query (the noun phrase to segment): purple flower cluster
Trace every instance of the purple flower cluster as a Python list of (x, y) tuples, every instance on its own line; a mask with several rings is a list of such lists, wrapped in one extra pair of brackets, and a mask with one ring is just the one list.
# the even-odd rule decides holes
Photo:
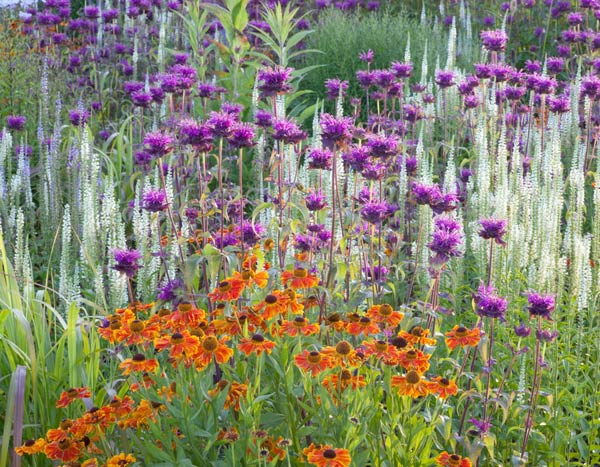
[(437, 269), (443, 266), (453, 257), (457, 257), (462, 255), (462, 248), (464, 234), (460, 223), (452, 218), (444, 216), (439, 216), (434, 219), (434, 228), (431, 241), (426, 245), (434, 254), (430, 260), (431, 266)]

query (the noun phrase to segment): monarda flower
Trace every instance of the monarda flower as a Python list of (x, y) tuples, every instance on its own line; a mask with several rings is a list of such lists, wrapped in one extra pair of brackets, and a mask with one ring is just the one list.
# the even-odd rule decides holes
[(150, 132), (145, 135), (143, 143), (145, 148), (148, 153), (155, 157), (162, 157), (164, 156), (173, 150), (172, 143), (173, 145), (173, 140), (171, 136), (157, 131), (158, 132)]
[(396, 155), (398, 151), (398, 142), (396, 138), (392, 136), (387, 136), (373, 135), (368, 137), (367, 141), (367, 145), (371, 156), (379, 158), (387, 158)]
[(258, 88), (264, 98), (290, 92), (292, 88), (288, 82), (293, 71), (293, 68), (286, 68), (279, 66), (273, 68), (269, 67), (259, 70), (257, 76), (259, 83)]
[(527, 295), (528, 303), (528, 309), (530, 316), (535, 317), (540, 316), (548, 320), (551, 320), (550, 315), (554, 311), (555, 305), (555, 301), (553, 295), (542, 295), (536, 292), (531, 292)]
[(329, 114), (325, 113), (320, 116), (320, 124), (322, 132), (323, 144), (327, 147), (332, 147), (336, 145), (342, 146), (351, 141), (352, 137), (353, 123), (351, 117), (346, 117), (336, 118)]
[(252, 147), (256, 144), (254, 141), (255, 134), (254, 129), (250, 124), (244, 123), (236, 123), (232, 128), (227, 140), (231, 147), (236, 148)]
[(212, 129), (206, 124), (201, 124), (191, 119), (181, 120), (179, 124), (180, 130), (179, 135), (181, 144), (186, 144), (194, 146), (201, 152), (209, 152), (213, 146), (213, 138)]
[(440, 267), (447, 263), (450, 258), (461, 256), (462, 252), (460, 248), (463, 242), (463, 233), (460, 223), (450, 218), (438, 216), (434, 220), (434, 229), (431, 242), (426, 245), (434, 254), (430, 261), (432, 266), (436, 267)]
[(384, 201), (380, 202), (370, 202), (365, 204), (361, 209), (360, 214), (362, 219), (372, 224), (379, 224), (392, 216), (398, 208)]
[(441, 88), (447, 88), (453, 86), (455, 83), (454, 79), (455, 77), (454, 72), (441, 70), (437, 72), (435, 79), (435, 83)]
[(316, 192), (311, 192), (305, 197), (305, 201), (307, 209), (312, 212), (322, 210), (327, 204), (325, 200), (325, 197), (321, 191)]
[(166, 210), (168, 206), (166, 199), (166, 193), (162, 190), (149, 190), (143, 195), (142, 200), (142, 208), (150, 212), (160, 212)]
[(303, 453), (309, 463), (318, 467), (349, 467), (351, 463), (351, 457), (347, 449), (334, 448), (330, 445), (324, 445), (317, 447), (313, 444), (312, 444), (303, 450)]
[(229, 138), (232, 128), (236, 122), (236, 118), (230, 114), (223, 111), (219, 112), (212, 111), (210, 117), (206, 123), (211, 130), (214, 138)]
[(308, 164), (309, 169), (327, 170), (331, 170), (332, 168), (333, 155), (330, 150), (324, 149), (314, 149), (307, 155)]
[(593, 75), (586, 75), (582, 80), (580, 90), (581, 96), (586, 96), (592, 100), (594, 100), (598, 98), (600, 94), (600, 78)]
[(283, 142), (287, 144), (296, 144), (303, 140), (307, 137), (307, 134), (299, 128), (297, 124), (291, 120), (282, 119), (274, 122), (273, 125), (273, 132), (272, 136), (274, 140)]
[(413, 64), (409, 63), (392, 62), (391, 67), (390, 67), (396, 78), (400, 79), (404, 79), (408, 78), (412, 75), (413, 69)]
[(507, 308), (507, 300), (504, 298), (497, 295), (496, 290), (492, 285), (486, 286), (485, 284), (481, 284), (476, 294), (472, 294), (476, 304), (476, 313), (482, 317), (497, 318), (502, 321), (506, 321), (504, 315)]
[(507, 35), (504, 31), (500, 30), (485, 30), (481, 32), (481, 39), (484, 46), (487, 50), (495, 52), (501, 52), (505, 50), (508, 39)]
[(129, 250), (115, 249), (113, 253), (116, 264), (112, 268), (124, 274), (130, 278), (134, 276), (140, 266), (138, 263), (142, 256), (140, 252), (136, 250)]
[(489, 219), (483, 219), (479, 221), (481, 228), (478, 233), (479, 236), (484, 239), (491, 239), (496, 243), (502, 246), (507, 245), (502, 238), (506, 233), (507, 220)]
[(325, 86), (327, 93), (327, 98), (331, 100), (336, 100), (340, 96), (344, 98), (349, 85), (348, 81), (342, 81), (336, 78), (337, 79), (327, 79), (325, 82)]
[(69, 116), (69, 120), (73, 126), (82, 126), (86, 124), (87, 120), (90, 116), (89, 112), (82, 110), (70, 110), (68, 116)]
[(8, 129), (16, 131), (20, 131), (23, 130), (26, 122), (26, 117), (22, 116), (14, 115), (10, 115), (6, 117), (6, 125)]
[(255, 118), (254, 122), (258, 127), (265, 128), (270, 128), (273, 124), (273, 116), (270, 112), (262, 110), (257, 110), (254, 117)]

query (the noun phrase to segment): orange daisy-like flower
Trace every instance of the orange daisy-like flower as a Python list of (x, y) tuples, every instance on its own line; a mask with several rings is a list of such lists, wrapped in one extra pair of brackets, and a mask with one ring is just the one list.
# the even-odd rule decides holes
[(141, 320), (135, 319), (123, 326), (115, 332), (115, 336), (118, 342), (127, 345), (131, 345), (140, 344), (153, 341), (160, 333), (160, 326), (156, 323), (147, 323)]
[(260, 449), (261, 455), (266, 456), (267, 462), (271, 462), (276, 459), (281, 460), (285, 459), (286, 455), (286, 451), (281, 447), (290, 442), (281, 437), (281, 436), (276, 439), (272, 436), (269, 437), (261, 441), (260, 445), (261, 451)]
[(320, 329), (320, 325), (316, 323), (310, 324), (306, 318), (300, 316), (291, 321), (283, 321), (279, 330), (280, 335), (296, 336), (300, 333), (306, 336), (318, 333)]
[(289, 287), (293, 289), (306, 288), (310, 288), (318, 286), (319, 282), (319, 278), (316, 276), (309, 273), (309, 271), (304, 268), (297, 268), (291, 271), (287, 270), (281, 273), (281, 280), (285, 287)]
[(364, 341), (362, 344), (363, 352), (366, 358), (374, 356), (378, 359), (380, 359), (387, 365), (397, 365), (400, 354), (397, 348), (393, 345), (381, 340), (368, 342)]
[(255, 334), (250, 338), (246, 338), (242, 339), (238, 345), (238, 349), (246, 355), (253, 353), (260, 355), (264, 352), (270, 354), (275, 346), (275, 343), (267, 339), (260, 334)]
[(472, 467), (472, 463), (468, 458), (464, 458), (456, 454), (450, 454), (445, 451), (438, 455), (435, 460), (437, 464), (444, 467)]
[(174, 328), (186, 327), (193, 328), (197, 327), (206, 320), (206, 314), (204, 310), (196, 308), (192, 303), (182, 303), (178, 305), (178, 308), (165, 318)]
[(263, 319), (268, 320), (273, 318), (276, 316), (285, 314), (288, 310), (290, 299), (288, 295), (281, 291), (276, 290), (266, 296), (265, 299), (254, 306), (254, 310), (258, 313), (260, 313)]
[(233, 407), (235, 411), (240, 411), (240, 402), (241, 398), (245, 397), (247, 393), (247, 385), (242, 383), (232, 382), (231, 383), (226, 380), (222, 379), (216, 385), (215, 387), (207, 392), (210, 397), (214, 397), (226, 388), (228, 388), (227, 395), (225, 400), (224, 407), (226, 409)]
[(304, 311), (304, 306), (299, 301), (303, 296), (298, 293), (293, 288), (289, 287), (284, 290), (284, 293), (289, 297), (288, 305), (289, 311), (294, 314), (302, 314)]
[(213, 301), (234, 301), (238, 299), (241, 295), (245, 287), (244, 281), (238, 278), (230, 277), (219, 283), (216, 289), (212, 292), (207, 295)]
[(304, 350), (303, 352), (295, 356), (295, 363), (300, 369), (306, 372), (310, 372), (312, 376), (314, 376), (331, 367), (331, 360), (321, 352)]
[(451, 395), (456, 395), (458, 392), (458, 388), (455, 382), (446, 378), (438, 376), (438, 377), (433, 378), (429, 384), (429, 388), (431, 392), (435, 394), (441, 398), (445, 398)]
[(338, 342), (335, 347), (328, 346), (323, 348), (321, 351), (326, 356), (331, 359), (332, 363), (337, 366), (346, 367), (348, 366), (353, 367), (357, 366), (362, 362), (362, 358), (357, 353), (353, 346), (347, 341), (343, 340)]
[(128, 428), (132, 428), (136, 429), (138, 428), (147, 427), (150, 420), (155, 420), (155, 413), (149, 401), (143, 399), (136, 408), (133, 412), (132, 412), (126, 417), (118, 421), (118, 426), (123, 429)]
[(349, 334), (354, 335), (358, 335), (362, 334), (366, 336), (370, 335), (377, 334), (381, 331), (377, 323), (373, 321), (370, 318), (362, 316), (358, 321), (352, 322), (347, 325), (346, 330)]
[(101, 464), (99, 462), (96, 458), (92, 458), (87, 460), (82, 463), (81, 462), (81, 467), (100, 467)]
[(307, 297), (302, 301), (302, 304), (305, 310), (307, 310), (314, 307), (319, 306), (319, 298), (315, 295), (311, 295)]
[(333, 313), (326, 317), (326, 321), (327, 325), (337, 331), (341, 331), (341, 330), (345, 329), (346, 325), (339, 313)]
[(106, 463), (106, 467), (122, 467), (130, 465), (136, 462), (136, 458), (130, 454), (121, 453), (108, 459)]
[(429, 362), (430, 356), (417, 349), (410, 349), (408, 350), (404, 350), (399, 353), (399, 357), (398, 362), (401, 366), (407, 370), (414, 370), (421, 374), (425, 372), (429, 368), (430, 364)]
[(425, 329), (420, 326), (415, 326), (408, 331), (408, 332), (403, 330), (398, 333), (398, 337), (402, 337), (409, 343), (413, 345), (435, 345), (437, 340), (429, 337), (429, 330)]
[(181, 332), (177, 332), (169, 336), (165, 336), (157, 338), (154, 343), (156, 349), (160, 351), (168, 348), (171, 358), (177, 358), (185, 356), (190, 357), (196, 354), (199, 346), (199, 338), (196, 336), (192, 336), (188, 331), (182, 330)]
[(395, 327), (400, 323), (404, 316), (404, 314), (398, 311), (393, 310), (392, 306), (388, 304), (382, 304), (380, 305), (374, 305), (368, 309), (367, 316), (377, 323), (381, 323), (386, 327)]
[(340, 372), (328, 376), (323, 379), (323, 386), (331, 393), (342, 391), (348, 388), (352, 388), (354, 390), (366, 386), (366, 382), (364, 376), (360, 375), (355, 375), (350, 371), (345, 369)]
[(269, 276), (268, 271), (264, 271), (256, 272), (251, 269), (244, 269), (241, 273), (237, 271), (234, 272), (232, 277), (237, 280), (242, 280), (247, 287), (254, 285), (258, 286), (260, 288), (265, 288), (268, 282)]
[(80, 388), (72, 388), (66, 391), (62, 392), (56, 404), (56, 408), (64, 408), (70, 405), (74, 401), (78, 399), (91, 398), (91, 391), (86, 387), (82, 387)]
[(234, 427), (228, 429), (224, 428), (221, 429), (217, 436), (217, 439), (225, 442), (232, 443), (237, 442), (239, 439), (239, 434), (238, 430)]
[(15, 448), (16, 453), (21, 456), (25, 454), (37, 454), (44, 451), (45, 447), (48, 444), (44, 438), (40, 438), (36, 440), (31, 439), (27, 440), (23, 445)]
[(456, 325), (453, 329), (445, 334), (446, 338), (445, 340), (448, 347), (452, 350), (459, 346), (461, 347), (470, 346), (474, 347), (478, 345), (482, 333), (478, 327), (471, 329)]
[(303, 450), (303, 452), (308, 462), (318, 467), (348, 467), (351, 462), (351, 457), (348, 450), (339, 448), (334, 448), (330, 445), (324, 445), (317, 447), (312, 444)]
[(134, 372), (139, 372), (152, 373), (157, 369), (159, 365), (157, 359), (146, 359), (143, 354), (136, 354), (131, 358), (126, 359), (118, 366), (123, 372), (124, 375), (128, 375)]
[(214, 358), (218, 364), (222, 364), (227, 362), (233, 355), (233, 350), (224, 344), (230, 339), (226, 336), (219, 339), (215, 336), (209, 335), (203, 337), (198, 348), (198, 351), (195, 356), (195, 364), (197, 369), (202, 369), (207, 367)]
[(416, 370), (411, 370), (404, 376), (392, 376), (391, 386), (398, 389), (399, 396), (408, 396), (415, 398), (428, 395), (429, 393), (429, 387), (428, 382), (424, 380), (420, 374)]
[(60, 441), (55, 441), (47, 444), (44, 448), (44, 453), (49, 459), (58, 460), (65, 462), (73, 461), (79, 458), (83, 446), (82, 443), (66, 438)]

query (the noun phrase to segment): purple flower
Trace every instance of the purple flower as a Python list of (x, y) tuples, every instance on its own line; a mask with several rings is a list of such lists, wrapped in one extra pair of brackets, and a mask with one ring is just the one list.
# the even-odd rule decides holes
[(255, 124), (260, 127), (263, 128), (267, 128), (272, 126), (273, 122), (273, 116), (270, 112), (262, 110), (257, 110), (256, 114), (255, 115)]
[(399, 79), (404, 79), (408, 78), (412, 75), (413, 67), (412, 63), (407, 63), (393, 62), (390, 67), (395, 76)]
[(313, 149), (308, 155), (309, 168), (311, 169), (328, 170), (332, 170), (332, 165), (333, 155), (330, 150), (324, 149)]
[(557, 96), (549, 96), (547, 101), (548, 105), (549, 111), (557, 113), (567, 113), (570, 109), (570, 101), (568, 96), (562, 95)]
[(546, 319), (551, 320), (550, 316), (553, 311), (555, 307), (555, 301), (553, 295), (542, 295), (535, 292), (531, 292), (527, 294), (528, 302), (528, 310), (531, 316), (540, 316)]
[(236, 123), (232, 128), (229, 136), (228, 141), (231, 147), (238, 148), (250, 147), (256, 144), (254, 141), (255, 134), (254, 129), (250, 124), (244, 123)]
[(158, 131), (156, 132), (151, 132), (146, 134), (143, 141), (145, 149), (152, 155), (156, 157), (162, 157), (172, 151), (173, 139), (168, 134), (164, 134)]
[(492, 239), (498, 244), (502, 246), (506, 245), (502, 238), (506, 233), (507, 220), (489, 219), (483, 219), (479, 221), (481, 228), (477, 234), (484, 239)]
[(377, 135), (368, 136), (367, 145), (369, 148), (372, 157), (385, 158), (393, 156), (397, 154), (397, 149), (398, 143), (397, 139), (393, 136)]
[(134, 163), (142, 168), (142, 170), (146, 171), (150, 169), (150, 164), (153, 159), (153, 156), (149, 153), (144, 151), (140, 151), (135, 153), (134, 158)]
[(548, 72), (551, 73), (556, 74), (561, 72), (564, 71), (565, 67), (565, 62), (563, 58), (559, 57), (549, 57), (547, 60), (546, 64)]
[(139, 268), (140, 267), (138, 263), (142, 256), (139, 251), (135, 250), (130, 250), (114, 249), (113, 253), (115, 261), (114, 269), (124, 274), (129, 278), (133, 277)]
[(430, 264), (434, 267), (440, 267), (447, 263), (450, 258), (461, 256), (462, 252), (460, 248), (463, 242), (463, 233), (460, 223), (449, 217), (439, 216), (434, 219), (434, 230), (432, 234), (432, 239), (426, 246), (435, 254), (430, 260)]
[(285, 68), (277, 65), (275, 68), (268, 67), (258, 71), (258, 79), (261, 83), (257, 86), (263, 97), (268, 97), (280, 94), (284, 94), (290, 92), (292, 89), (288, 82), (289, 79), (293, 70), (292, 68)]
[(586, 96), (593, 100), (597, 98), (600, 94), (600, 78), (593, 75), (588, 75), (583, 78), (581, 84), (581, 92), (580, 90), (582, 96)]
[(373, 51), (370, 49), (365, 52), (363, 52), (359, 53), (359, 58), (360, 60), (370, 64), (373, 61), (374, 55)]
[(436, 84), (442, 88), (445, 88), (453, 86), (455, 84), (454, 79), (455, 76), (453, 71), (447, 71), (441, 70), (437, 72), (435, 79)]
[(325, 197), (321, 191), (313, 192), (308, 194), (305, 198), (306, 205), (308, 210), (312, 212), (317, 211), (322, 209), (326, 206)]
[(6, 117), (6, 124), (8, 129), (12, 130), (19, 131), (23, 130), (26, 122), (26, 117), (24, 116), (14, 115), (10, 115)]
[(149, 190), (143, 195), (142, 202), (142, 207), (146, 210), (152, 212), (159, 212), (163, 211), (167, 209), (168, 205), (166, 198), (166, 193), (162, 190)]
[(214, 138), (225, 138), (229, 137), (232, 128), (236, 122), (236, 120), (233, 116), (228, 113), (224, 112), (214, 112), (214, 111), (210, 113), (210, 117), (206, 122), (208, 126), (211, 130)]
[(348, 142), (352, 139), (352, 133), (353, 125), (351, 117), (342, 117), (338, 119), (329, 114), (325, 113), (321, 115), (320, 122), (322, 133), (323, 142), (326, 147), (330, 147), (335, 144), (342, 145)]
[(385, 90), (390, 88), (395, 82), (396, 78), (393, 72), (389, 70), (374, 70), (375, 78), (375, 84), (381, 88)]
[(181, 120), (179, 124), (180, 128), (180, 138), (181, 144), (188, 144), (197, 147), (200, 152), (209, 152), (213, 146), (213, 142), (212, 129), (206, 124), (200, 124), (194, 120), (191, 119)]
[(209, 83), (200, 83), (198, 86), (198, 93), (199, 97), (203, 98), (207, 98), (212, 99), (216, 91), (216, 87), (213, 84)]
[(339, 97), (341, 91), (341, 97), (344, 98), (349, 85), (348, 81), (342, 81), (336, 78), (334, 79), (327, 79), (325, 82), (325, 86), (327, 93), (327, 98), (331, 100), (335, 100)]
[(376, 76), (374, 72), (365, 70), (360, 70), (356, 72), (356, 77), (359, 84), (362, 88), (366, 89), (373, 85), (375, 81)]
[(137, 91), (131, 94), (131, 98), (134, 105), (139, 107), (146, 108), (153, 102), (153, 98), (152, 94), (141, 91)]
[(397, 208), (384, 201), (382, 202), (370, 202), (364, 205), (360, 212), (361, 218), (366, 221), (372, 224), (379, 224), (393, 215)]
[(468, 421), (472, 423), (474, 423), (473, 424), (479, 432), (480, 433), (487, 433), (490, 429), (492, 425), (491, 424), (488, 420), (479, 420), (475, 418), (473, 418)]
[(478, 97), (474, 95), (466, 95), (463, 100), (465, 108), (468, 109), (473, 109), (477, 107), (480, 103)]
[(369, 148), (365, 146), (352, 146), (349, 151), (343, 154), (342, 158), (345, 164), (346, 164), (353, 170), (360, 172), (364, 169), (369, 160)]
[(558, 335), (558, 331), (542, 330), (538, 329), (537, 331), (536, 329), (536, 338), (541, 341), (544, 342), (552, 342)]
[(531, 328), (530, 327), (526, 327), (524, 323), (521, 321), (519, 326), (515, 326), (514, 329), (516, 335), (521, 338), (525, 338), (529, 336), (531, 332)]
[(501, 30), (485, 30), (481, 32), (481, 39), (484, 47), (490, 51), (500, 52), (505, 50), (508, 38), (507, 34)]
[(381, 266), (375, 265), (377, 266), (363, 266), (362, 270), (366, 277), (368, 282), (378, 282), (385, 281), (389, 274), (389, 270), (386, 266)]
[(159, 288), (157, 296), (159, 300), (166, 301), (175, 302), (181, 298), (183, 294), (184, 290), (184, 282), (180, 279), (174, 279), (170, 281), (167, 281), (164, 285)]
[(72, 125), (77, 126), (81, 126), (85, 125), (90, 115), (88, 111), (82, 110), (83, 111), (77, 110), (70, 110), (69, 113), (69, 119)]
[(277, 141), (282, 141), (287, 144), (296, 144), (303, 140), (307, 137), (307, 134), (299, 128), (295, 121), (290, 120), (282, 119), (274, 122), (273, 125), (273, 138)]
[(473, 294), (473, 297), (476, 303), (476, 311), (479, 316), (483, 317), (498, 318), (504, 322), (506, 317), (504, 317), (507, 307), (507, 300), (504, 298), (497, 295), (496, 290), (492, 285), (486, 286), (482, 283), (478, 289), (477, 293)]

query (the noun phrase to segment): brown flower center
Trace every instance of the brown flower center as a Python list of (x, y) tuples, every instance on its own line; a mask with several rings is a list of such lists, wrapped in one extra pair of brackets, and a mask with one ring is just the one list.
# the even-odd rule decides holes
[(69, 448), (71, 444), (69, 440), (68, 439), (64, 439), (60, 441), (59, 440), (58, 445), (59, 449), (63, 450), (63, 451), (68, 449)]
[(138, 333), (144, 330), (144, 324), (142, 321), (138, 320), (133, 320), (129, 325), (130, 330), (135, 333)]
[(376, 342), (374, 347), (377, 351), (382, 352), (386, 351), (388, 347), (388, 344), (384, 341), (379, 340), (379, 341)]
[(449, 456), (449, 465), (452, 466), (459, 466), (460, 464), (461, 458), (459, 455), (453, 454)]
[(349, 355), (352, 350), (352, 345), (348, 342), (344, 340), (338, 343), (335, 348), (337, 353), (340, 355)]
[(341, 316), (337, 313), (333, 313), (327, 317), (327, 321), (330, 323), (333, 323), (338, 322), (341, 320)]
[(24, 445), (28, 447), (30, 447), (34, 445), (35, 444), (35, 440), (31, 439), (27, 439), (29, 440), (25, 441)]
[(464, 327), (461, 326), (456, 329), (455, 334), (458, 337), (463, 337), (467, 336), (468, 333), (468, 329)]
[(446, 378), (440, 378), (438, 382), (441, 386), (448, 387), (450, 385), (450, 381)]
[(218, 343), (219, 345), (218, 339), (214, 336), (207, 336), (203, 339), (202, 344), (202, 346), (205, 351), (210, 352), (214, 352), (218, 347)]
[(141, 362), (145, 361), (145, 356), (142, 354), (138, 353), (133, 356), (132, 359), (135, 362)]
[(422, 327), (418, 326), (414, 326), (410, 331), (410, 334), (417, 337), (421, 337), (424, 335), (424, 331)]
[(307, 357), (308, 362), (312, 363), (313, 364), (317, 364), (321, 362), (322, 360), (322, 355), (317, 351), (313, 351), (309, 353)]
[(60, 424), (60, 428), (65, 431), (69, 430), (72, 427), (73, 423), (72, 421), (68, 419), (63, 419)]
[(342, 370), (342, 372), (340, 374), (340, 380), (343, 381), (348, 381), (352, 379), (352, 373), (348, 370)]
[(231, 290), (232, 288), (232, 286), (230, 282), (228, 281), (223, 281), (219, 283), (218, 288), (219, 292), (224, 293), (225, 293)]
[(392, 345), (399, 349), (401, 348), (405, 348), (408, 344), (407, 340), (405, 338), (401, 337), (396, 337), (391, 340)]
[(414, 350), (410, 350), (406, 352), (406, 358), (409, 360), (414, 360), (416, 359), (418, 355), (416, 351)]
[(327, 449), (323, 451), (323, 457), (327, 459), (334, 459), (337, 457), (336, 454), (335, 450), (331, 449)]
[(387, 304), (383, 304), (380, 306), (379, 313), (380, 315), (384, 316), (388, 316), (392, 315), (393, 311), (393, 309), (391, 305)]
[(190, 334), (193, 336), (199, 337), (200, 338), (204, 337), (205, 333), (204, 332), (201, 328), (202, 327), (198, 326), (190, 330)]
[(159, 317), (163, 317), (167, 316), (171, 314), (171, 312), (170, 310), (166, 308), (163, 308), (159, 310), (157, 314), (158, 314)]
[(184, 341), (184, 336), (180, 333), (174, 333), (171, 337), (171, 343), (176, 345), (178, 344), (182, 344)]
[(190, 303), (182, 303), (178, 305), (178, 311), (182, 313), (187, 313), (193, 310), (193, 305)]
[(272, 239), (266, 239), (264, 243), (264, 250), (268, 252), (269, 251), (271, 251), (274, 247), (274, 240)]
[(354, 323), (360, 321), (361, 317), (358, 313), (350, 313), (346, 315), (346, 316), (349, 322)]
[(253, 342), (257, 343), (261, 343), (265, 341), (265, 338), (260, 334), (254, 334), (251, 339)]
[(366, 317), (362, 317), (359, 321), (362, 326), (367, 326), (369, 325), (371, 321), (370, 318)]
[(284, 291), (290, 300), (295, 301), (296, 299), (296, 294), (294, 290), (290, 288), (288, 288)]
[(228, 384), (227, 380), (221, 380), (217, 383), (216, 388), (221, 391), (226, 388)]
[(293, 272), (293, 276), (296, 278), (305, 278), (308, 276), (308, 272), (306, 269), (302, 268), (295, 268)]
[(277, 303), (278, 300), (276, 296), (271, 294), (270, 294), (265, 297), (265, 303), (269, 304), (270, 305)]
[(407, 373), (406, 378), (407, 383), (414, 385), (420, 382), (420, 377), (419, 373), (413, 370), (412, 370)]
[(296, 317), (293, 321), (293, 323), (294, 327), (298, 328), (302, 328), (306, 326), (307, 324), (306, 319), (302, 317)]
[(248, 270), (244, 270), (243, 272), (242, 270), (241, 276), (244, 281), (248, 281), (248, 280), (252, 279), (253, 275), (252, 271)]
[(122, 326), (122, 324), (120, 320), (114, 320), (116, 321), (111, 321), (110, 325), (110, 329), (113, 330), (117, 330), (121, 328)]
[(73, 388), (72, 388), (67, 391), (68, 398), (74, 398), (78, 396), (79, 392), (77, 389)]

